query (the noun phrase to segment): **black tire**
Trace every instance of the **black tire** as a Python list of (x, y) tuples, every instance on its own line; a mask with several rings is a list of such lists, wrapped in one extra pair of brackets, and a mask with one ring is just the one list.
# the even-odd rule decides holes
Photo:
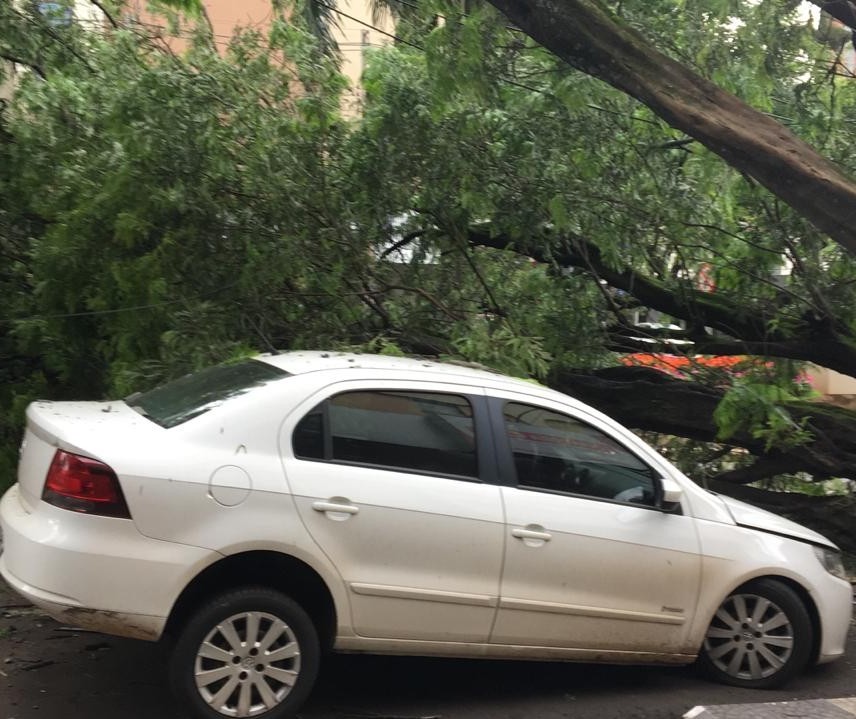
[(321, 652), (317, 632), (310, 618), (300, 605), (282, 593), (263, 587), (245, 587), (221, 594), (195, 612), (180, 632), (172, 652), (169, 667), (170, 683), (177, 698), (193, 716), (202, 719), (248, 716), (270, 719), (280, 719), (293, 715), (309, 695), (318, 673)]
[(780, 687), (804, 670), (810, 659), (813, 645), (813, 627), (807, 609), (798, 595), (784, 583), (771, 579), (759, 579), (745, 585), (728, 596), (719, 607), (708, 628), (699, 658), (699, 665), (709, 677), (721, 683), (748, 688), (770, 689)]

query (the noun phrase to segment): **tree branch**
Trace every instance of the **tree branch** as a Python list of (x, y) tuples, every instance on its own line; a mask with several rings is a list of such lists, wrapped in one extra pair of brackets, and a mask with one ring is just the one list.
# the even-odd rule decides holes
[[(550, 377), (548, 383), (553, 388), (582, 400), (630, 427), (706, 442), (721, 442), (713, 414), (724, 394), (722, 390), (691, 381), (678, 379), (652, 368), (633, 366), (607, 368), (589, 374), (560, 369)], [(856, 478), (856, 413), (824, 404), (805, 401), (793, 401), (783, 405), (795, 422), (803, 424), (812, 437), (809, 442), (790, 448), (768, 450), (763, 440), (740, 428), (725, 443), (742, 447), (768, 462), (778, 461), (778, 473), (804, 471), (819, 479), (834, 477)]]
[(103, 3), (98, 0), (90, 0), (91, 4), (93, 4), (104, 16), (113, 28), (118, 30), (119, 26), (117, 22), (111, 14), (106, 8)]
[[(839, 353), (841, 349), (839, 343), (827, 343), (819, 339), (798, 338), (788, 341), (755, 341), (723, 339), (711, 336), (706, 337), (675, 330), (655, 330), (622, 326), (616, 326), (608, 329), (608, 349), (619, 352), (668, 352), (678, 354), (682, 352), (690, 352), (694, 354), (720, 356), (749, 355), (763, 357), (773, 357), (822, 364), (821, 359), (827, 360), (831, 355)], [(683, 345), (667, 342), (668, 339), (683, 339), (692, 338), (693, 345)], [(646, 341), (646, 339), (660, 340), (656, 343)], [(852, 365), (849, 371), (844, 373), (849, 374), (853, 372)]]
[(426, 229), (420, 229), (407, 234), (401, 239), (392, 244), (391, 246), (386, 248), (381, 254), (379, 259), (382, 260), (386, 259), (389, 255), (401, 249), (427, 233)]
[[(633, 268), (615, 269), (606, 264), (598, 247), (581, 237), (567, 234), (559, 236), (545, 230), (541, 236), (524, 241), (515, 241), (504, 235), (491, 235), (489, 226), (477, 226), (470, 229), (468, 241), (472, 244), (516, 252), (541, 262), (585, 269), (612, 287), (633, 297), (642, 305), (691, 323), (691, 331), (685, 337), (698, 343), (697, 352), (704, 353), (706, 348), (713, 354), (751, 354), (809, 361), (852, 376), (856, 365), (856, 338), (845, 334), (833, 317), (804, 315), (799, 326), (791, 332), (771, 329), (758, 308), (746, 303), (738, 303), (721, 294), (704, 292), (694, 289), (688, 281), (675, 288), (648, 277)], [(734, 339), (714, 338), (705, 332), (706, 326)], [(780, 292), (779, 303), (786, 304), (792, 299), (788, 292)]]
[(682, 64), (653, 48), (641, 35), (595, 0), (488, 0), (525, 33), (572, 66), (611, 85), (646, 105), (667, 123), (697, 140), (740, 172), (754, 179), (850, 252), (856, 254), (856, 184), (831, 162), (773, 118), (755, 109)]
[(15, 64), (23, 65), (29, 68), (39, 76), (43, 80), (47, 79), (45, 72), (42, 67), (34, 62), (25, 60), (17, 56), (12, 55), (6, 52), (0, 52), (0, 59), (2, 59)]
[(88, 62), (87, 58), (71, 45), (47, 23), (38, 23), (26, 14), (18, 10), (13, 7), (12, 12), (29, 25), (34, 26), (40, 31), (44, 32), (76, 58), (90, 73), (95, 74), (95, 68)]

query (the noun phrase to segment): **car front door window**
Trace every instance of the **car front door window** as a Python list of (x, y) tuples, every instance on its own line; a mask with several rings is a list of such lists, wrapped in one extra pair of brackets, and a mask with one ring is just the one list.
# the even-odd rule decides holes
[(588, 497), (653, 506), (656, 501), (656, 475), (652, 469), (620, 444), (598, 429), (573, 417), (543, 408), (516, 402), (507, 402), (504, 407), (505, 426), (514, 461), (518, 486), (522, 487), (580, 495)]

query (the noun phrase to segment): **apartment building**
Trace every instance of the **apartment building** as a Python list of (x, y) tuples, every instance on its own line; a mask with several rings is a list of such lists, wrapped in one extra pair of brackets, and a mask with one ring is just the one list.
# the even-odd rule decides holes
[[(333, 36), (340, 48), (342, 59), (341, 70), (348, 79), (350, 87), (343, 101), (345, 114), (357, 114), (362, 96), (360, 82), (365, 62), (365, 53), (368, 48), (381, 46), (390, 42), (394, 24), (388, 14), (374, 22), (372, 16), (371, 5), (368, 0), (337, 0), (338, 13), (333, 14), (338, 20), (333, 28)], [(206, 16), (212, 27), (215, 43), (224, 48), (235, 30), (240, 27), (253, 28), (263, 31), (268, 27), (274, 16), (271, 0), (203, 0)], [(124, 19), (164, 28), (165, 35), (169, 35), (163, 18), (159, 18), (148, 11), (146, 0), (131, 0), (126, 7)], [(172, 47), (180, 49), (186, 41), (180, 37), (170, 39)]]

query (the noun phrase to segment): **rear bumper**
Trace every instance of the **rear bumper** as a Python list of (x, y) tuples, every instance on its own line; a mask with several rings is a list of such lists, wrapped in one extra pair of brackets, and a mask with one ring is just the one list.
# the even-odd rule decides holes
[(12, 589), (61, 623), (108, 634), (152, 641), (157, 640), (162, 634), (167, 619), (161, 617), (96, 610), (82, 607), (70, 598), (44, 591), (23, 582), (8, 571), (3, 555), (0, 555), (0, 575)]
[(155, 640), (161, 636), (171, 608), (188, 581), (213, 559), (211, 550), (152, 539), (140, 534), (132, 521), (79, 514), (40, 502), (30, 512), (20, 500), (17, 484), (7, 491), (0, 502), (0, 524), (3, 534), (3, 552), (0, 556), (0, 574), (15, 591), (60, 621), (110, 634)]

